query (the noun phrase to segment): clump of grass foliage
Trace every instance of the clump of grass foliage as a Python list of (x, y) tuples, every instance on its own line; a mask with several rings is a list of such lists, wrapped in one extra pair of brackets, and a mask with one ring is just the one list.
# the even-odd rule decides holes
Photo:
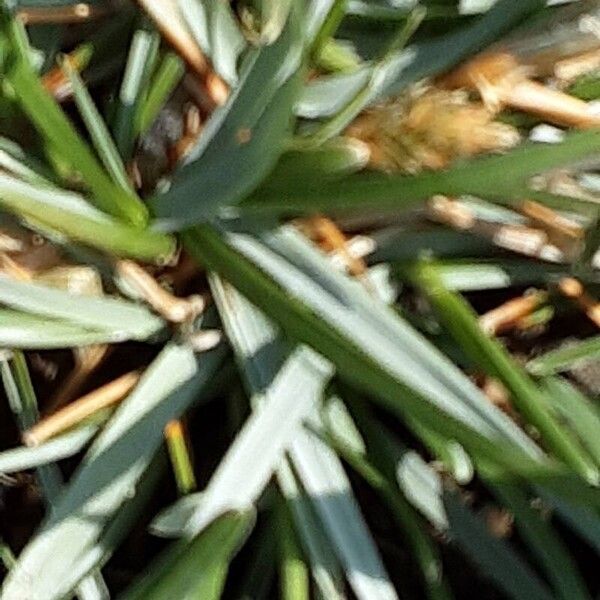
[[(592, 295), (599, 280), (590, 261), (597, 248), (598, 206), (592, 199), (533, 190), (531, 178), (568, 166), (592, 180), (600, 145), (599, 131), (566, 132), (559, 144), (524, 143), (505, 153), (457, 161), (444, 170), (394, 174), (369, 171), (356, 148), (339, 136), (365, 108), (452, 68), (524, 23), (555, 11), (540, 0), (472, 2), (467, 15), (455, 1), (257, 0), (233, 3), (199, 0), (148, 3), (53, 0), (1, 0), (0, 7), (0, 215), (2, 228), (34, 233), (71, 265), (92, 267), (102, 280), (104, 295), (79, 294), (41, 279), (13, 277), (3, 266), (0, 276), (0, 339), (5, 422), (0, 427), (2, 600), (105, 599), (253, 598), (386, 600), (401, 597), (496, 597), (583, 600), (599, 593), (594, 565), (600, 546), (600, 415), (597, 399), (568, 377), (568, 366), (595, 359), (600, 346), (580, 309), (551, 295), (548, 303), (576, 329), (556, 333), (526, 366), (510, 336), (501, 341), (481, 331), (475, 309), (519, 295), (526, 286), (551, 287), (560, 277), (577, 277)], [(437, 194), (472, 198), (501, 219), (526, 196), (566, 213), (585, 226), (585, 248), (576, 261), (556, 264), (512, 254), (466, 233), (418, 219), (426, 200)], [(204, 106), (202, 130), (178, 165), (161, 171), (158, 185), (136, 187), (133, 165), (156, 134), (173, 94), (202, 77), (169, 33), (176, 10), (190, 43), (198, 45), (228, 95), (223, 104)], [(49, 389), (65, 379), (64, 357), (91, 347), (108, 346), (116, 360), (99, 367), (80, 389), (89, 391), (135, 368), (142, 377), (116, 408), (105, 408), (37, 446), (19, 445), (18, 439), (48, 412)], [(185, 291), (211, 297), (204, 312), (181, 323), (168, 321), (121, 280), (116, 266), (122, 258), (139, 262), (156, 274), (179, 268), (183, 256), (196, 269)], [(366, 224), (358, 229), (376, 243), (363, 282), (344, 273), (291, 220), (321, 214)], [(16, 535), (9, 497), (26, 473), (33, 473), (39, 500), (23, 500), (28, 534)], [(501, 382), (510, 401), (507, 415), (472, 382), (474, 373)], [(60, 364), (54, 384), (34, 370), (41, 360)], [(588, 75), (572, 88), (592, 100), (598, 83)], [(47, 74), (55, 70), (69, 94), (49, 93)], [(494, 514), (510, 521), (507, 533), (498, 534), (489, 523)], [(53, 16), (83, 9), (87, 17), (68, 23)], [(572, 336), (589, 339), (564, 347), (561, 342)]]

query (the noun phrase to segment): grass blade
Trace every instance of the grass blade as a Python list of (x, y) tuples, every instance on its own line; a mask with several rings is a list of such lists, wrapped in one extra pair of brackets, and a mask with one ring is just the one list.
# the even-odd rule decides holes
[(78, 564), (90, 549), (94, 548), (112, 517), (128, 498), (131, 490), (145, 471), (162, 441), (162, 432), (167, 422), (179, 416), (198, 396), (221, 362), (223, 352), (220, 348), (205, 354), (199, 362), (190, 349), (174, 345), (168, 345), (145, 374), (134, 391), (117, 410), (103, 431), (86, 454), (83, 462), (52, 512), (21, 554), (16, 565), (4, 583), (3, 598), (58, 599), (71, 592), (77, 583)]
[(332, 600), (341, 600), (345, 599), (343, 578), (337, 558), (328, 540), (323, 531), (308, 497), (301, 488), (296, 476), (293, 472), (288, 460), (285, 460), (280, 466), (277, 472), (277, 481), (280, 489), (287, 503), (294, 520), (294, 524), (311, 564), (311, 573), (317, 588), (323, 597)]
[[(168, 191), (151, 199), (151, 205), (163, 229), (181, 228), (210, 218), (221, 208), (235, 203), (257, 186), (274, 165), (283, 148), (283, 140), (290, 127), (292, 106), (298, 87), (298, 73), (302, 52), (298, 15), (293, 11), (283, 35), (272, 45), (255, 50), (247, 59), (241, 79), (225, 105), (214, 112), (196, 146), (190, 153), (185, 164), (175, 175), (172, 185)], [(198, 201), (198, 185), (204, 190), (202, 200)]]
[(452, 597), (448, 588), (442, 578), (442, 569), (441, 558), (436, 547), (426, 532), (424, 524), (411, 506), (396, 491), (377, 469), (373, 467), (365, 456), (351, 449), (338, 441), (332, 440), (332, 446), (352, 467), (367, 482), (372, 486), (389, 508), (395, 520), (405, 535), (419, 565), (426, 588), (428, 598), (432, 600), (448, 600)]
[(228, 3), (216, 2), (208, 2), (204, 0), (178, 0), (181, 13), (196, 41), (205, 54), (211, 58), (213, 68), (229, 85), (234, 86), (238, 83), (237, 63), (239, 58), (247, 47), (247, 41), (242, 32), (234, 11)]
[(549, 525), (531, 508), (526, 495), (518, 487), (494, 484), (492, 488), (505, 507), (509, 509), (514, 516), (519, 530), (543, 569), (548, 579), (552, 582), (556, 597), (565, 600), (577, 599), (582, 600), (589, 598), (585, 585), (568, 551)]
[(300, 432), (296, 438), (290, 452), (291, 460), (339, 558), (347, 574), (348, 579), (356, 596), (361, 600), (392, 599), (397, 597), (393, 587), (386, 574), (358, 505), (351, 491), (350, 483), (336, 454), (315, 436), (306, 432)]
[(550, 600), (553, 596), (537, 576), (503, 540), (493, 538), (487, 533), (484, 523), (469, 511), (460, 500), (449, 494), (445, 495), (445, 504), (449, 519), (453, 540), (470, 560), (482, 568), (487, 575), (491, 579), (512, 598), (523, 599)]
[(97, 426), (90, 425), (60, 436), (35, 448), (21, 447), (0, 452), (0, 473), (12, 473), (34, 468), (61, 460), (80, 452), (97, 432)]
[[(3, 382), (5, 391), (21, 432), (33, 425), (39, 417), (36, 398), (24, 354), (18, 351), (14, 351), (10, 362), (2, 361), (1, 369)], [(62, 491), (62, 475), (57, 465), (53, 464), (38, 465), (35, 471), (44, 495), (45, 502), (51, 509), (56, 505), (57, 499)], [(99, 571), (93, 572), (93, 569), (88, 569), (78, 580), (77, 593), (81, 600), (105, 600), (108, 594), (106, 586)], [(11, 568), (16, 566), (18, 561), (15, 561)]]
[(125, 161), (130, 159), (133, 151), (136, 137), (135, 124), (135, 115), (139, 110), (145, 98), (145, 93), (152, 70), (160, 42), (160, 36), (154, 31), (147, 29), (141, 28), (136, 30), (133, 36), (122, 82), (115, 108), (113, 122), (113, 132), (118, 151)]
[[(462, 443), (467, 449), (476, 445), (478, 449), (510, 469), (519, 468), (528, 463), (527, 454), (539, 458), (539, 452), (521, 432), (496, 413), (485, 399), (478, 396), (466, 378), (446, 365), (442, 356), (436, 353), (432, 365), (434, 378), (450, 376), (444, 386), (444, 403), (436, 408), (431, 403), (438, 393), (433, 389), (424, 390), (423, 383), (433, 375), (420, 376), (414, 392), (409, 391), (404, 382), (415, 376), (415, 367), (405, 351), (388, 345), (407, 336), (414, 340), (410, 351), (413, 356), (431, 356), (432, 351), (422, 340), (399, 322), (397, 315), (393, 317), (362, 289), (358, 283), (348, 281), (339, 274), (334, 273), (322, 257), (313, 256), (323, 270), (313, 280), (248, 236), (228, 235), (226, 244), (213, 229), (207, 227), (185, 235), (185, 241), (190, 251), (212, 269), (219, 271), (253, 302), (269, 311), (270, 316), (292, 337), (316, 347), (337, 366), (340, 374), (362, 389), (367, 389), (388, 408), (400, 415), (409, 414), (429, 424), (431, 428)], [(449, 396), (455, 393), (469, 391), (471, 400), (461, 399), (454, 408), (446, 403)], [(367, 318), (358, 316), (361, 312), (374, 310), (382, 315)], [(505, 436), (513, 440), (513, 448), (509, 449), (500, 441)], [(465, 402), (477, 404), (476, 410), (459, 408)], [(518, 460), (508, 460), (507, 456), (515, 451), (522, 457)], [(337, 301), (331, 294), (343, 280)], [(358, 299), (359, 303), (349, 312), (348, 302)], [(466, 426), (461, 419), (476, 423), (473, 427)], [(327, 282), (327, 291), (319, 284), (314, 281)], [(368, 339), (367, 333), (377, 336), (377, 341)], [(391, 362), (390, 357), (398, 357), (397, 365)], [(453, 411), (454, 417), (450, 417), (446, 410)], [(383, 318), (386, 313), (385, 324), (377, 319)], [(302, 252), (309, 250), (301, 243)], [(278, 278), (276, 285), (270, 277)]]
[(558, 456), (590, 482), (595, 483), (600, 482), (600, 473), (574, 438), (559, 425), (550, 409), (542, 392), (535, 384), (512, 360), (509, 355), (496, 340), (490, 338), (481, 330), (475, 313), (464, 299), (444, 287), (434, 265), (424, 263), (414, 268), (414, 274), (416, 283), (427, 296), (442, 319), (448, 330), (474, 361), (482, 366), (487, 372), (500, 379), (510, 392), (514, 405), (526, 419), (538, 429), (546, 444)]
[(0, 303), (24, 311), (54, 319), (59, 319), (79, 325), (88, 329), (109, 332), (113, 338), (144, 340), (160, 332), (164, 327), (162, 319), (154, 315), (143, 306), (117, 298), (85, 296), (34, 283), (17, 281), (5, 275), (0, 274)]
[(160, 262), (165, 262), (175, 251), (175, 241), (167, 235), (148, 230), (139, 230), (111, 219), (92, 207), (79, 195), (52, 187), (42, 187), (25, 182), (0, 172), (0, 207), (31, 223), (35, 226), (50, 229), (81, 243), (112, 252), (119, 255)]
[[(228, 510), (244, 510), (253, 505), (263, 491), (300, 425), (320, 398), (331, 371), (326, 362), (305, 347), (293, 353), (283, 366), (265, 395), (265, 400), (247, 421), (219, 465), (203, 495), (201, 504), (183, 528), (187, 534), (196, 535), (220, 514)], [(301, 376), (307, 371), (316, 374), (311, 380)]]
[(276, 518), (280, 567), (280, 596), (282, 600), (310, 600), (309, 575), (307, 566), (304, 560), (295, 535), (291, 518), (288, 512), (288, 508), (281, 498), (276, 508)]
[[(298, 477), (325, 528), (333, 548), (344, 568), (355, 593), (360, 598), (383, 598), (395, 596), (352, 494), (349, 482), (337, 457), (312, 435), (304, 432), (298, 425), (291, 443), (291, 464), (298, 473)], [(307, 351), (305, 347), (298, 348), (286, 359), (290, 351), (287, 343), (282, 339), (267, 318), (229, 286), (214, 279), (213, 290), (227, 331), (241, 363), (252, 394), (256, 398), (261, 398), (264, 390), (270, 391), (279, 379), (285, 366), (292, 361), (299, 367), (295, 382), (290, 380), (286, 388), (281, 387), (281, 393), (285, 396), (300, 398), (307, 396), (318, 383), (320, 391), (325, 384), (324, 375), (308, 365), (301, 365), (293, 357), (301, 350)], [(349, 517), (347, 522), (329, 509), (328, 499), (319, 497), (325, 493), (325, 488), (331, 490), (336, 504), (341, 511)], [(279, 472), (279, 480), (289, 484), (289, 478), (285, 475), (287, 467), (285, 463)], [(310, 418), (318, 420), (314, 400)], [(302, 394), (295, 392), (296, 388), (303, 390)], [(299, 460), (304, 467), (299, 469)], [(348, 522), (355, 524), (348, 528)]]
[(582, 444), (594, 459), (597, 465), (600, 465), (600, 439), (598, 435), (600, 428), (600, 411), (597, 405), (591, 401), (565, 379), (556, 377), (543, 380), (543, 386), (547, 391), (550, 402), (557, 414), (568, 423), (579, 438)]
[[(428, 172), (412, 176), (399, 174), (360, 173), (340, 179), (327, 179), (307, 171), (303, 177), (275, 180), (268, 180), (242, 203), (242, 208), (252, 213), (275, 214), (292, 214), (312, 212), (323, 210), (328, 212), (356, 210), (404, 210), (421, 204), (427, 199), (437, 194), (452, 196), (470, 195), (510, 205), (532, 195), (527, 189), (527, 180), (535, 175), (554, 168), (575, 163), (579, 160), (596, 155), (600, 148), (600, 133), (596, 130), (568, 133), (560, 144), (545, 144), (525, 143), (514, 150), (501, 156), (490, 156), (466, 161), (444, 171)], [(568, 210), (580, 210), (586, 214), (595, 209), (586, 201), (571, 199), (562, 207)], [(548, 202), (548, 196), (538, 197), (539, 202)], [(512, 173), (510, 178), (503, 177), (507, 173)]]
[(131, 193), (132, 187), (121, 158), (108, 129), (93, 100), (77, 70), (73, 68), (68, 60), (62, 60), (61, 66), (71, 84), (75, 101), (97, 152), (106, 170), (112, 178), (115, 184), (119, 185), (126, 193)]
[(548, 352), (531, 360), (527, 365), (527, 369), (534, 375), (539, 376), (546, 376), (567, 370), (572, 366), (579, 363), (584, 363), (589, 360), (593, 360), (600, 356), (600, 336), (595, 336), (583, 341), (554, 350)]
[[(417, 42), (402, 50), (391, 53), (383, 63), (368, 66), (356, 73), (330, 78), (330, 89), (337, 90), (336, 98), (316, 92), (323, 90), (318, 80), (306, 87), (315, 87), (310, 93), (311, 101), (306, 105), (307, 95), (300, 111), (301, 116), (316, 118), (333, 115), (348, 106), (371, 77), (375, 70), (379, 71), (365, 102), (368, 103), (383, 96), (390, 96), (398, 94), (411, 84), (439, 74), (457, 64), (462, 60), (482, 49), (509, 30), (526, 17), (543, 7), (545, 0), (532, 0), (516, 3), (511, 0), (500, 0), (493, 9), (472, 23), (458, 30), (435, 38)], [(323, 15), (327, 15), (333, 0), (317, 3), (323, 5)]]
[(162, 600), (166, 598), (196, 598), (204, 600), (218, 600), (221, 596), (229, 562), (248, 534), (254, 524), (254, 512), (230, 512), (221, 516), (199, 535), (190, 541), (183, 539), (162, 555), (148, 568), (147, 573), (140, 582), (121, 596), (121, 600)]
[(138, 136), (147, 132), (156, 119), (160, 111), (171, 94), (175, 89), (185, 73), (185, 65), (178, 55), (168, 51), (164, 56), (151, 82), (148, 87), (148, 93), (144, 101), (139, 104), (139, 109), (136, 115), (135, 124), (135, 132)]
[(70, 322), (55, 320), (16, 311), (0, 309), (0, 345), (4, 347), (26, 349), (47, 349), (77, 347), (98, 344), (120, 343), (125, 340), (119, 332), (88, 329)]
[(110, 214), (139, 227), (143, 226), (147, 221), (147, 211), (145, 206), (137, 196), (131, 192), (127, 193), (113, 183), (104, 171), (87, 145), (80, 137), (72, 124), (54, 100), (43, 87), (39, 78), (29, 63), (27, 55), (20, 50), (20, 44), (15, 40), (14, 26), (5, 8), (1, 8), (0, 25), (4, 34), (11, 42), (12, 58), (5, 63), (5, 77), (15, 91), (17, 99), (25, 112), (42, 136), (53, 149), (58, 149), (60, 154), (74, 170), (78, 171), (93, 194), (93, 198), (98, 207)]

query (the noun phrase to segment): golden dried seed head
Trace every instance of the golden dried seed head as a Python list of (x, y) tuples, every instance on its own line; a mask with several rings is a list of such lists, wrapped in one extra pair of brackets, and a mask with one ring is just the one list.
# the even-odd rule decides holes
[(519, 134), (513, 127), (493, 120), (493, 113), (485, 105), (471, 101), (466, 93), (460, 90), (450, 91), (424, 87), (419, 87), (402, 97), (372, 107), (356, 119), (346, 130), (346, 135), (361, 141), (369, 147), (371, 167), (381, 170), (415, 172), (424, 169), (442, 169), (456, 159), (469, 157), (485, 152), (506, 150), (519, 142)]

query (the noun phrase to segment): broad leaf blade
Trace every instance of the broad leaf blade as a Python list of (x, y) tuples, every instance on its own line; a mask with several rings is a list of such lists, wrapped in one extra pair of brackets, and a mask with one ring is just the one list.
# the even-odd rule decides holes
[(162, 600), (166, 598), (175, 598), (183, 600), (201, 599), (206, 600), (218, 600), (221, 596), (229, 562), (248, 534), (254, 524), (254, 514), (251, 510), (244, 512), (229, 512), (222, 515), (191, 541), (185, 540), (178, 542), (150, 565), (145, 575), (132, 589), (128, 590), (121, 596), (122, 600)]
[(144, 340), (160, 331), (164, 326), (163, 321), (144, 307), (118, 298), (85, 296), (34, 283), (17, 281), (5, 275), (0, 274), (0, 304), (5, 304), (16, 309), (51, 318), (64, 320), (88, 329), (109, 332), (115, 338)]
[[(170, 344), (163, 350), (132, 393), (118, 409), (88, 452), (65, 492), (38, 532), (25, 548), (3, 586), (2, 598), (8, 600), (26, 597), (32, 600), (52, 600), (61, 598), (72, 591), (81, 575), (77, 566), (97, 544), (108, 523), (125, 502), (152, 459), (162, 440), (162, 432), (168, 421), (179, 416), (191, 402), (195, 400), (220, 363), (223, 349), (217, 349), (197, 360), (190, 349)], [(98, 561), (103, 557), (102, 553), (98, 553)]]
[(294, 10), (289, 19), (285, 31), (273, 45), (254, 50), (246, 59), (245, 68), (238, 84), (225, 105), (213, 113), (195, 149), (191, 151), (184, 166), (176, 173), (170, 189), (166, 193), (153, 197), (151, 204), (162, 228), (175, 229), (208, 219), (216, 214), (219, 209), (236, 203), (251, 192), (270, 171), (282, 150), (283, 139), (290, 126), (292, 107), (298, 87), (302, 47), (297, 14)]

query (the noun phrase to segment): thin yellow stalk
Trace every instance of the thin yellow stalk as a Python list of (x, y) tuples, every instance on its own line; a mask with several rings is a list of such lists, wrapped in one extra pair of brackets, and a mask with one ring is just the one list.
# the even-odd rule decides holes
[(139, 380), (141, 375), (141, 371), (132, 371), (87, 394), (50, 416), (42, 420), (22, 434), (23, 443), (29, 446), (36, 446), (61, 433), (77, 425), (100, 410), (111, 406), (119, 402), (132, 390)]

